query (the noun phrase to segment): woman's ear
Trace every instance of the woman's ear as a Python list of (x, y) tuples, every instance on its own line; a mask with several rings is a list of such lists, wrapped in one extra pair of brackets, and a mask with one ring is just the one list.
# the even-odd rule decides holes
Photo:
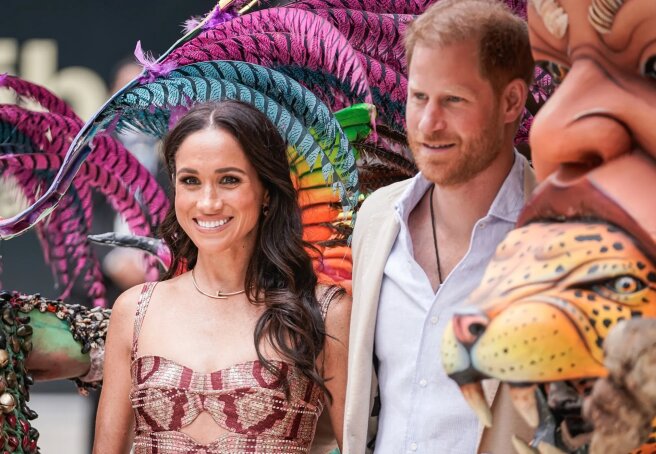
[(502, 94), (501, 103), (502, 101), (502, 113), (505, 123), (514, 123), (519, 119), (523, 112), (528, 94), (528, 88), (525, 82), (520, 79), (514, 79), (506, 86)]

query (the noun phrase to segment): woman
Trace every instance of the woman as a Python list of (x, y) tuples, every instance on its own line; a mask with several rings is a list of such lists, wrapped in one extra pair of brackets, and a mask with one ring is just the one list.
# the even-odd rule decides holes
[[(290, 178), (285, 144), (274, 125), (251, 105), (230, 101), (196, 106), (186, 114), (164, 140), (164, 157), (174, 185), (174, 206), (161, 227), (162, 235), (173, 253), (173, 264), (162, 282), (133, 287), (119, 297), (113, 309), (106, 350), (105, 377), (96, 424), (95, 453), (128, 453), (134, 436), (135, 453), (228, 452), (280, 453), (309, 452), (318, 416), (325, 404), (340, 448), (346, 378), (350, 301), (342, 292), (317, 285), (309, 254), (305, 251), (297, 195)], [(175, 270), (189, 270), (175, 277)]]

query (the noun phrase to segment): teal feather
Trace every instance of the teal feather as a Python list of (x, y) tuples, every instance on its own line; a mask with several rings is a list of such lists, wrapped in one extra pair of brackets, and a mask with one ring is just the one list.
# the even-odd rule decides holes
[(167, 121), (170, 109), (181, 106), (188, 106), (200, 102), (233, 99), (249, 103), (267, 115), (290, 145), (313, 167), (319, 159), (325, 181), (332, 183), (339, 192), (345, 208), (354, 207), (357, 200), (357, 174), (353, 165), (353, 171), (349, 173), (350, 165), (345, 170), (342, 163), (333, 164), (328, 153), (317, 142), (307, 127), (278, 102), (254, 89), (241, 84), (215, 78), (184, 76), (180, 73), (176, 77), (157, 79), (155, 82), (135, 87), (126, 91), (112, 102), (97, 121), (103, 123), (119, 114), (117, 128), (130, 127), (146, 131), (160, 136), (166, 134), (168, 127)]
[[(222, 79), (248, 86), (273, 99), (277, 102), (290, 109), (295, 116), (300, 119), (327, 154), (331, 164), (335, 165), (342, 179), (345, 175), (357, 177), (355, 151), (350, 145), (348, 139), (330, 110), (316, 95), (293, 79), (269, 68), (250, 63), (234, 61), (211, 61), (184, 66), (172, 72), (168, 77), (173, 78), (181, 76), (201, 77)], [(351, 179), (348, 184), (353, 187), (357, 186), (357, 179)]]

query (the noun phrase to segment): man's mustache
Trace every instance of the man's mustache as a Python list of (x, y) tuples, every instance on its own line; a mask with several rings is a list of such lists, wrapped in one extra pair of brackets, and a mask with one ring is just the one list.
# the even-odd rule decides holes
[(445, 134), (441, 133), (436, 133), (428, 135), (417, 134), (409, 133), (408, 136), (409, 141), (417, 143), (440, 143), (444, 144), (453, 143), (458, 143), (459, 139), (450, 135)]

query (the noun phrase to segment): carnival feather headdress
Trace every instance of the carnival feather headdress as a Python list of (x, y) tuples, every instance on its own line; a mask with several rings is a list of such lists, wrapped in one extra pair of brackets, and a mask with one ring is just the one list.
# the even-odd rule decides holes
[[(168, 201), (163, 191), (143, 166), (115, 139), (101, 133), (96, 139), (94, 151), (81, 164), (76, 177), (68, 188), (61, 188), (60, 202), (47, 219), (36, 226), (36, 233), (41, 243), (46, 262), (50, 264), (54, 277), (60, 288), (60, 298), (67, 298), (78, 277), (95, 305), (104, 305), (104, 289), (99, 264), (87, 240), (93, 218), (91, 197), (93, 188), (102, 193), (114, 209), (124, 217), (131, 232), (137, 235), (152, 235), (156, 226), (161, 222), (168, 208)], [(65, 158), (69, 145), (82, 126), (82, 122), (67, 104), (44, 88), (9, 75), (1, 75), (0, 86), (11, 90), (21, 100), (29, 100), (38, 105), (38, 111), (12, 104), (0, 105), (0, 178), (12, 180), (27, 202), (34, 203), (55, 180), (55, 175)]]
[[(186, 34), (156, 60), (147, 57), (138, 44), (136, 55), (145, 68), (141, 75), (113, 96), (80, 130), (62, 163), (61, 170), (48, 190), (34, 205), (17, 217), (0, 223), (0, 237), (10, 237), (39, 221), (54, 207), (95, 145), (101, 131), (133, 129), (161, 137), (190, 106), (199, 102), (233, 99), (251, 103), (271, 119), (289, 145), (290, 168), (299, 189), (306, 238), (320, 245), (323, 255), (338, 247), (337, 260), (349, 263), (343, 274), (350, 274), (350, 251), (345, 246), (350, 231), (352, 215), (362, 197), (378, 187), (414, 175), (416, 171), (406, 144), (404, 114), (407, 85), (407, 72), (402, 36), (414, 15), (422, 13), (434, 0), (338, 0), (262, 1), (226, 0), (221, 2), (201, 21), (192, 23)], [(525, 13), (525, 2), (509, 1), (516, 12)], [(373, 104), (377, 113), (369, 108), (356, 105), (363, 102)]]

